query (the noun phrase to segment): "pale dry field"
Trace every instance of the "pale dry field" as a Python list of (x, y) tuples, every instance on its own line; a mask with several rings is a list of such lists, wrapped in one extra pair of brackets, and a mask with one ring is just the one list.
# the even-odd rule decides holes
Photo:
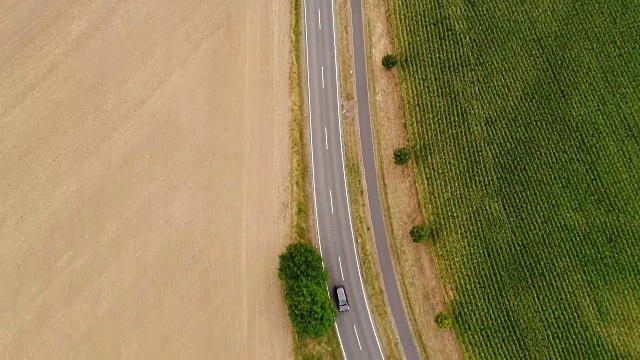
[(255, 359), (292, 357), (291, 332), (277, 277), (277, 256), (288, 243), (288, 102), (289, 16), (288, 1), (273, 0), (143, 1), (113, 0), (0, 0), (0, 236), (1, 240), (0, 351), (3, 358), (197, 358)]

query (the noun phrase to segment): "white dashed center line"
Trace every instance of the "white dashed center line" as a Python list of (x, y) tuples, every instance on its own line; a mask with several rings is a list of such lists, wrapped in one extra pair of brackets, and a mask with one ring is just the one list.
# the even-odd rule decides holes
[(340, 270), (341, 274), (342, 281), (344, 281), (344, 277), (343, 270), (340, 257), (338, 257)]
[(322, 65), (321, 69), (322, 85), (323, 88), (325, 88), (324, 75), (324, 69)]
[(324, 128), (325, 134), (325, 146), (328, 151), (328, 142), (327, 129), (326, 127)]
[(321, 31), (321, 18), (320, 9), (318, 9), (318, 22), (319, 28)]
[(361, 344), (359, 338), (355, 324), (354, 325), (354, 329), (357, 340), (360, 350), (362, 350)]
[(330, 189), (330, 199), (331, 211), (332, 215), (334, 213), (333, 204), (332, 197), (332, 193)]

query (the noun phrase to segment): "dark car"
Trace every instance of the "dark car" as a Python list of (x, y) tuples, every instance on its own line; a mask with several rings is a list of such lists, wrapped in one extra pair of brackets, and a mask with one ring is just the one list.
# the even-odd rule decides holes
[(338, 307), (340, 312), (344, 312), (349, 310), (349, 306), (347, 297), (345, 289), (343, 285), (339, 285), (341, 286), (336, 287), (335, 291), (337, 296), (337, 301)]

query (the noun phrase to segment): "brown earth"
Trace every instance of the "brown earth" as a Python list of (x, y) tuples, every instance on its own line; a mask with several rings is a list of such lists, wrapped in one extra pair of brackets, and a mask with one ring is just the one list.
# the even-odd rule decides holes
[(442, 330), (437, 327), (434, 320), (437, 313), (445, 309), (445, 290), (440, 283), (435, 268), (434, 258), (427, 245), (414, 244), (409, 237), (409, 232), (412, 227), (429, 219), (429, 214), (422, 214), (414, 173), (410, 163), (407, 167), (394, 165), (392, 154), (394, 149), (410, 144), (405, 122), (400, 84), (397, 70), (387, 71), (381, 66), (381, 59), (386, 53), (394, 53), (390, 27), (388, 21), (386, 0), (366, 0), (364, 5), (367, 17), (368, 55), (370, 86), (374, 88), (370, 95), (372, 119), (376, 138), (376, 147), (379, 175), (383, 191), (387, 230), (405, 303), (417, 342), (422, 351), (430, 359), (458, 359), (463, 357), (453, 330)]
[(0, 0), (0, 226), (2, 275), (0, 351), (7, 358), (155, 358), (292, 358), (291, 332), (277, 277), (277, 256), (288, 243), (289, 2), (285, 1), (192, 1)]

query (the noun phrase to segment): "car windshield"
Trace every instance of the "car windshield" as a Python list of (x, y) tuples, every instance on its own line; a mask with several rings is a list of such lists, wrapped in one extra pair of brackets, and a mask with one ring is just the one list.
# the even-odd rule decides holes
[(337, 290), (338, 296), (338, 300), (341, 305), (346, 304), (346, 298), (345, 294), (344, 289), (341, 288)]

